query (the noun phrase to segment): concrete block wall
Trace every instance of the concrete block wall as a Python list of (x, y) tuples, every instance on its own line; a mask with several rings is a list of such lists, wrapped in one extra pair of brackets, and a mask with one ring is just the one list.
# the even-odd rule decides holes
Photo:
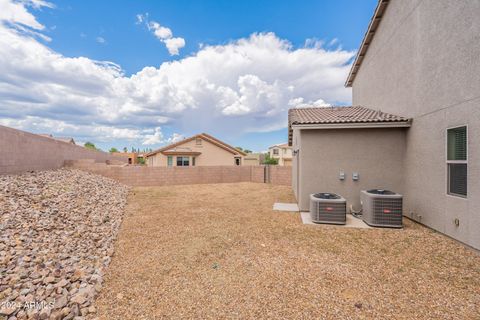
[(156, 186), (194, 184), (223, 183), (250, 182), (262, 183), (267, 182), (280, 185), (289, 185), (291, 182), (291, 167), (284, 167), (270, 166), (270, 181), (264, 181), (264, 166), (207, 166), (185, 167), (158, 167), (134, 166), (108, 165), (104, 163), (95, 163), (91, 161), (79, 160), (81, 161), (66, 161), (64, 166), (83, 170), (105, 176), (116, 180), (130, 186)]
[(65, 160), (91, 159), (92, 162), (118, 161), (123, 162), (127, 162), (126, 158), (113, 156), (108, 153), (93, 150), (60, 141), (19, 130), (2, 126), (0, 126), (0, 148), (1, 152), (0, 163), (0, 174), (10, 174), (19, 173), (27, 171), (57, 169), (63, 166)]
[(265, 181), (265, 166), (251, 166), (251, 182), (264, 183)]
[(286, 185), (291, 186), (292, 184), (292, 167), (290, 166), (269, 166), (270, 174), (270, 183), (274, 184), (275, 185)]

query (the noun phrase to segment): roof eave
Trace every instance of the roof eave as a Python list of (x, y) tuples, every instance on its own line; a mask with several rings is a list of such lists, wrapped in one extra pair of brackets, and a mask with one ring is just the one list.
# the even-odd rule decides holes
[(379, 25), (389, 1), (390, 0), (379, 0), (373, 16), (370, 22), (367, 30), (361, 44), (351, 68), (348, 76), (345, 83), (345, 87), (351, 87), (365, 55)]
[(192, 155), (197, 156), (202, 154), (201, 152), (191, 151), (180, 151), (182, 150), (175, 151), (171, 150), (173, 151), (162, 151), (161, 153), (165, 155)]
[(394, 121), (372, 122), (363, 122), (341, 123), (323, 123), (317, 124), (313, 123), (309, 124), (292, 124), (292, 129), (351, 129), (356, 128), (360, 129), (375, 128), (394, 128), (411, 127), (412, 119), (408, 119), (404, 121)]

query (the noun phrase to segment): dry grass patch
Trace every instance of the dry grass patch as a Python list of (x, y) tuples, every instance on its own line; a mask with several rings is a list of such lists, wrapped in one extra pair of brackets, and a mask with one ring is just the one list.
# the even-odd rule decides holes
[(344, 318), (356, 319), (369, 318), (422, 319), (440, 318), (459, 319), (478, 319), (480, 315), (480, 256), (448, 238), (409, 221), (403, 230), (381, 229), (353, 229), (302, 225), (298, 214), (271, 211), (274, 202), (293, 202), (293, 197), (288, 187), (249, 183), (136, 188), (130, 196), (127, 216), (123, 223), (113, 260), (107, 273), (105, 287), (97, 303), (99, 314), (103, 319), (208, 318)]

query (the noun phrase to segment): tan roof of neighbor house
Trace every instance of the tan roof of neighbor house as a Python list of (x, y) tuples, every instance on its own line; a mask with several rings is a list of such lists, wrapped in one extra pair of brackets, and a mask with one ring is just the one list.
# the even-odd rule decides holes
[(289, 144), (287, 143), (280, 143), (282, 144), (278, 144), (270, 146), (269, 149), (276, 147), (282, 148), (289, 147)]
[(289, 145), (292, 145), (292, 125), (316, 125), (355, 124), (374, 124), (397, 123), (401, 124), (403, 126), (410, 126), (411, 119), (407, 118), (360, 106), (349, 106), (347, 107), (316, 107), (308, 108), (290, 109), (288, 114), (289, 124)]
[(71, 137), (54, 137), (53, 135), (49, 134), (38, 134), (38, 135), (49, 138), (59, 141), (72, 144), (75, 144), (75, 142), (73, 138)]
[(346, 87), (351, 87), (352, 84), (364, 58), (370, 44), (373, 38), (382, 18), (388, 4), (390, 0), (379, 0), (373, 16), (372, 17), (367, 30), (361, 44), (346, 81), (345, 84)]
[(174, 151), (167, 151), (185, 143), (193, 140), (197, 138), (201, 138), (227, 151), (235, 155), (241, 155), (245, 156), (245, 153), (226, 143), (206, 133), (202, 133), (193, 136), (189, 138), (184, 139), (178, 142), (174, 143), (153, 151), (144, 155), (147, 157), (156, 154), (160, 152), (164, 153)]
[(75, 144), (75, 142), (73, 138), (69, 137), (52, 137), (55, 139), (59, 141), (62, 141), (63, 142)]

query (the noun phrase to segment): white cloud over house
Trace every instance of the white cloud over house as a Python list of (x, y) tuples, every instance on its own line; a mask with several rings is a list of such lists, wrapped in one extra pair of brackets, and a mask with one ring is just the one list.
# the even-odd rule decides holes
[[(43, 1), (15, 2), (0, 0), (0, 115), (0, 124), (39, 132), (46, 131), (80, 137), (84, 140), (92, 138), (103, 141), (130, 139), (146, 145), (154, 145), (182, 137), (178, 133), (166, 138), (161, 130), (167, 125), (177, 132), (210, 132), (214, 134), (242, 134), (246, 132), (264, 132), (284, 128), (287, 124), (287, 110), (293, 106), (324, 105), (350, 102), (350, 91), (343, 86), (354, 52), (338, 49), (330, 50), (318, 45), (296, 48), (289, 42), (271, 33), (260, 33), (219, 45), (204, 45), (193, 55), (174, 61), (163, 62), (159, 67), (148, 66), (130, 76), (126, 76), (119, 65), (108, 61), (97, 61), (84, 57), (67, 57), (49, 48), (38, 33), (44, 28), (29, 11), (39, 6), (50, 6)], [(171, 30), (158, 24), (151, 27), (156, 37), (163, 40), (172, 55), (185, 44), (173, 37)], [(143, 15), (137, 22), (147, 23)]]

